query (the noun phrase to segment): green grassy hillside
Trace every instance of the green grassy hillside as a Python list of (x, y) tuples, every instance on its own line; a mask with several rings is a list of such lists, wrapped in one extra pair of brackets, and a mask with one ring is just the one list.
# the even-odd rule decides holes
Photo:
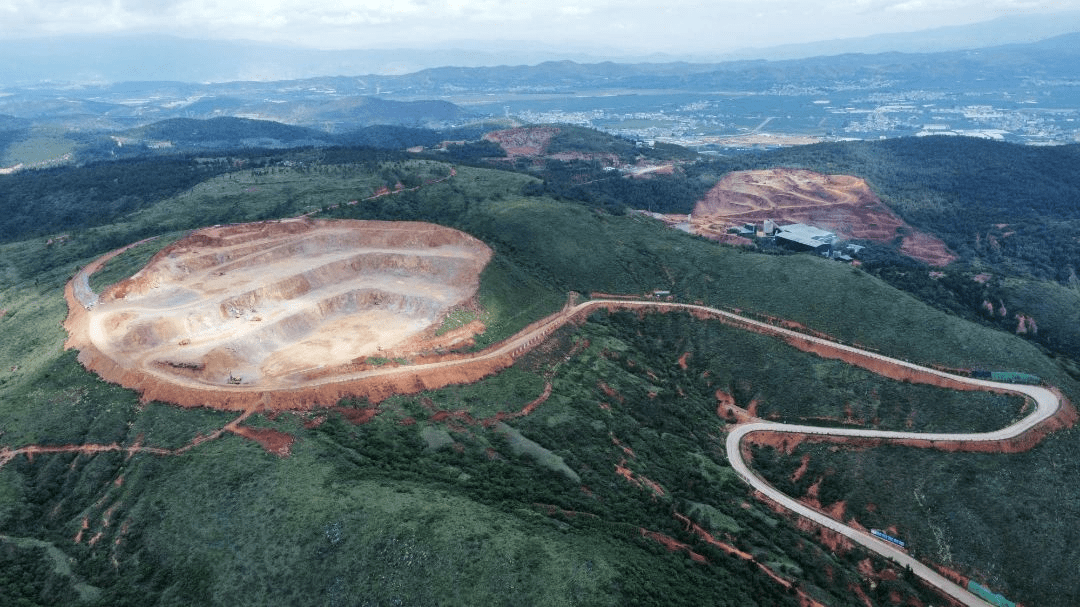
[[(230, 432), (175, 455), (109, 453), (18, 455), (0, 469), (0, 536), (0, 557), (9, 571), (44, 572), (52, 563), (45, 544), (74, 559), (71, 576), (1, 576), (8, 594), (27, 604), (63, 604), (90, 585), (87, 601), (110, 605), (323, 603), (796, 605), (800, 592), (827, 605), (863, 605), (859, 592), (883, 603), (892, 592), (930, 604), (940, 601), (906, 576), (872, 582), (856, 570), (863, 551), (834, 554), (755, 499), (726, 464), (716, 390), (784, 419), (841, 418), (849, 405), (865, 422), (889, 428), (986, 429), (1015, 417), (1018, 403), (998, 397), (953, 394), (892, 382), (793, 350), (778, 341), (676, 314), (652, 317), (596, 315), (579, 328), (567, 327), (507, 371), (477, 384), (387, 400), (370, 423), (354, 424), (366, 403), (345, 401), (340, 411), (252, 416), (243, 426), (289, 434), (295, 441), (284, 459)], [(60, 243), (37, 237), (0, 244), (0, 446), (106, 444), (179, 449), (233, 421), (234, 414), (139, 402), (136, 394), (98, 380), (62, 350), (63, 282), (79, 267), (116, 245), (211, 224), (285, 216), (321, 209), (317, 216), (434, 221), (465, 230), (488, 243), (497, 253), (482, 277), (480, 299), (490, 326), (480, 345), (496, 341), (563, 305), (569, 291), (639, 293), (669, 289), (677, 298), (779, 317), (903, 358), (952, 366), (1013, 369), (1036, 374), (1076, 395), (1078, 387), (1055, 361), (1018, 337), (949, 316), (857, 269), (806, 256), (769, 256), (718, 246), (638, 216), (613, 216), (576, 202), (523, 194), (536, 179), (498, 170), (458, 167), (456, 177), (436, 184), (426, 182), (449, 175), (450, 166), (435, 161), (366, 156), (341, 150), (282, 155), (255, 168), (235, 166), (164, 199), (148, 201), (109, 224), (81, 226)], [(1053, 465), (1019, 482), (1025, 471), (1075, 451), (1075, 434), (1066, 431), (1024, 457), (1000, 456), (956, 482), (1026, 483), (1031, 512), (1049, 513), (1076, 501)], [(985, 573), (1007, 561), (1014, 577), (1038, 571), (1030, 552), (1017, 547), (1009, 553), (955, 552), (959, 564)], [(993, 529), (1010, 496), (988, 491), (965, 512)], [(132, 272), (162, 239), (111, 262), (94, 283), (100, 286)], [(794, 585), (787, 589), (758, 567), (703, 539), (675, 515), (689, 517), (720, 542), (730, 544)], [(498, 412), (517, 412), (551, 382), (551, 394), (531, 415), (505, 420), (507, 427), (478, 423)], [(1070, 568), (1066, 537), (1043, 537)], [(417, 190), (363, 200), (398, 181)], [(944, 466), (960, 466), (963, 459), (933, 453)], [(1014, 523), (1034, 535), (1039, 517)], [(897, 474), (918, 470), (897, 459)]]

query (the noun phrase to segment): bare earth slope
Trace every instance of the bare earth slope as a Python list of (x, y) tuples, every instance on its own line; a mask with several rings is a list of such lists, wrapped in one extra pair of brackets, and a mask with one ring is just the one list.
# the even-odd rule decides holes
[(696, 205), (693, 214), (693, 228), (696, 233), (708, 236), (723, 236), (729, 227), (771, 219), (780, 223), (806, 223), (833, 231), (843, 239), (864, 239), (886, 243), (901, 236), (903, 253), (933, 265), (944, 266), (957, 258), (940, 239), (916, 230), (880, 201), (863, 179), (846, 175), (826, 175), (806, 170), (787, 169), (732, 172), (727, 175)]
[(95, 301), (74, 293), (84, 310), (74, 310), (68, 322), (72, 343), (88, 358), (99, 359), (93, 367), (112, 367), (178, 386), (236, 388), (262, 391), (287, 390), (333, 374), (335, 370), (356, 372), (369, 356), (381, 359), (419, 354), (468, 339), (479, 325), (437, 338), (433, 335), (443, 316), (453, 307), (467, 303), (476, 295), (479, 274), (492, 255), (486, 245), (462, 232), (429, 223), (298, 220), (214, 227), (197, 231), (161, 252), (136, 275), (110, 288)]

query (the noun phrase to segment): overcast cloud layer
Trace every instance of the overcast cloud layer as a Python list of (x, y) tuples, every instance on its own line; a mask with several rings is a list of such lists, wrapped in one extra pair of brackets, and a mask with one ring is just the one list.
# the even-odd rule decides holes
[(0, 0), (0, 40), (55, 35), (116, 33), (159, 33), (191, 38), (242, 39), (322, 49), (391, 48), (429, 48), (462, 41), (517, 40), (576, 49), (603, 48), (633, 52), (694, 53), (864, 36), (878, 33), (910, 31), (1039, 13), (1080, 9), (1080, 0), (755, 0), (530, 0), (342, 0), (317, 3), (301, 0)]

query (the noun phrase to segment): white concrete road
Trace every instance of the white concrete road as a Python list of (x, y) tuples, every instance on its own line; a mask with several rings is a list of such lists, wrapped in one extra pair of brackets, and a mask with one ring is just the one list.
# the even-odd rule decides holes
[[(741, 443), (746, 436), (762, 431), (861, 438), (977, 442), (994, 442), (1007, 440), (1019, 436), (1056, 414), (1061, 406), (1060, 398), (1051, 390), (1038, 386), (1000, 383), (956, 375), (750, 319), (729, 312), (702, 306), (650, 301), (649, 306), (694, 310), (781, 337), (794, 337), (840, 350), (871, 357), (882, 363), (947, 378), (982, 389), (1011, 392), (1030, 398), (1036, 405), (1036, 409), (1028, 415), (1007, 427), (988, 433), (916, 433), (853, 428), (834, 428), (761, 421), (738, 425), (728, 436), (726, 442), (727, 457), (735, 471), (755, 489), (785, 508), (822, 526), (838, 533), (903, 567), (909, 567), (913, 573), (963, 604), (974, 607), (986, 607), (990, 604), (911, 556), (897, 546), (834, 519), (777, 490), (752, 471), (742, 456)], [(634, 307), (634, 302), (608, 302)], [(601, 303), (593, 301), (582, 305)]]
[[(711, 307), (670, 302), (611, 299), (594, 299), (571, 306), (536, 323), (519, 333), (467, 359), (371, 370), (344, 377), (330, 379), (325, 382), (349, 380), (401, 373), (417, 374), (487, 358), (519, 354), (539, 344), (556, 329), (579, 314), (606, 307), (633, 309), (683, 310), (723, 320), (738, 326), (783, 338), (789, 337), (822, 345), (831, 349), (871, 357), (884, 364), (946, 378), (982, 389), (1004, 391), (1023, 395), (1033, 400), (1037, 407), (1033, 412), (1008, 427), (988, 433), (919, 433), (850, 428), (832, 428), (759, 421), (738, 426), (728, 435), (726, 443), (727, 456), (735, 471), (752, 487), (780, 505), (825, 527), (832, 530), (904, 567), (910, 567), (915, 574), (965, 605), (985, 607), (989, 604), (893, 545), (862, 531), (839, 522), (777, 490), (752, 471), (742, 457), (741, 442), (748, 435), (762, 431), (861, 438), (936, 440), (974, 442), (1003, 441), (1020, 435), (1054, 415), (1061, 406), (1059, 398), (1050, 390), (1037, 386), (1006, 384), (958, 376), (777, 326)], [(102, 258), (74, 278), (78, 287), (107, 258)], [(243, 388), (219, 386), (218, 390), (239, 391)]]

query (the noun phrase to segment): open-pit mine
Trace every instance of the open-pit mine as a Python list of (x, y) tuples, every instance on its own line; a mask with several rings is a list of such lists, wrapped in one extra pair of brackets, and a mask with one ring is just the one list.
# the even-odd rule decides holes
[(299, 219), (206, 228), (193, 233), (158, 253), (143, 270), (96, 296), (85, 281), (96, 268), (89, 266), (73, 279), (69, 294), (69, 345), (80, 348), (82, 362), (107, 378), (138, 389), (149, 383), (167, 383), (179, 390), (241, 392), (292, 390), (409, 356), (427, 354), (462, 345), (484, 327), (479, 322), (436, 336), (445, 314), (458, 307), (472, 305), (479, 285), (479, 274), (492, 255), (488, 246), (457, 230), (426, 223), (362, 221), (320, 221)]
[[(821, 227), (836, 233), (843, 240), (862, 239), (883, 243), (901, 240), (900, 252), (935, 266), (945, 266), (956, 259), (956, 255), (936, 236), (917, 230), (881, 201), (862, 178), (846, 175), (827, 175), (807, 170), (779, 168), (775, 169), (731, 172), (719, 181), (694, 208), (688, 227), (691, 232), (711, 238), (734, 243), (749, 243), (746, 239), (728, 234), (730, 229), (748, 223), (760, 225), (767, 218), (782, 224), (803, 223)], [(669, 216), (665, 221), (678, 224), (686, 221), (685, 216)]]

